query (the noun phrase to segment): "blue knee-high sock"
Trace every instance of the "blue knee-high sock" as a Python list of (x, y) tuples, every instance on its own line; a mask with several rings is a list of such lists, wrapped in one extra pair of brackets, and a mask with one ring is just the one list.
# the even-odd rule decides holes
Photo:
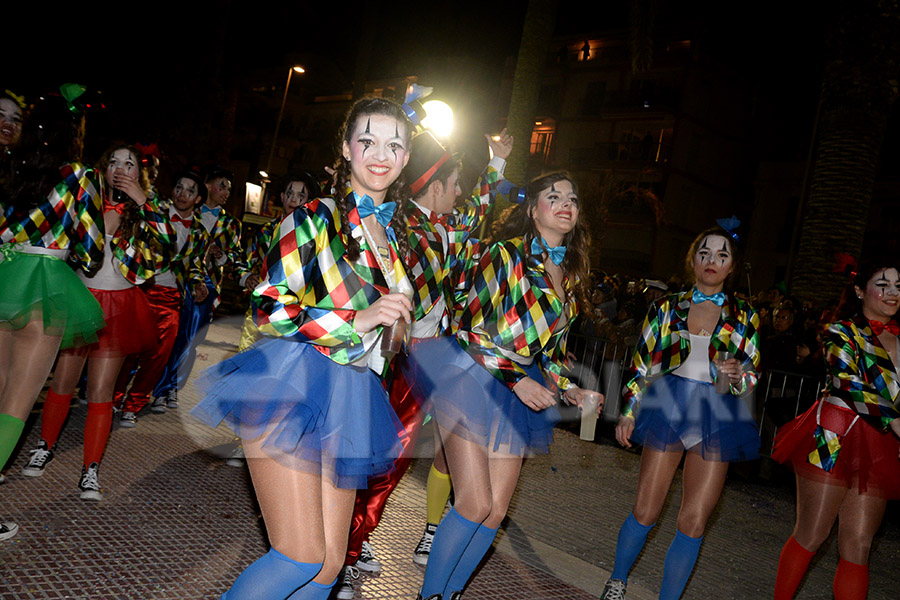
[(617, 540), (614, 569), (610, 578), (627, 581), (628, 575), (643, 547), (650, 531), (655, 525), (655, 523), (648, 526), (638, 522), (631, 512), (620, 529)]
[(314, 581), (310, 581), (291, 595), (287, 600), (327, 600), (338, 578), (329, 584), (321, 584)]
[(464, 518), (453, 508), (446, 515), (436, 531), (424, 578), (421, 594), (423, 598), (442, 593), (459, 561), (480, 525)]
[(489, 528), (482, 525), (479, 526), (452, 573), (443, 593), (444, 599), (449, 599), (453, 592), (462, 591), (470, 578), (491, 546), (499, 528)]
[(321, 569), (323, 563), (302, 563), (293, 560), (273, 548), (245, 569), (236, 580), (229, 591), (224, 594), (220, 600), (283, 600), (296, 590), (311, 580)]
[(696, 563), (703, 537), (695, 538), (686, 535), (676, 529), (676, 534), (669, 548), (665, 559), (662, 585), (659, 600), (676, 600), (680, 598)]

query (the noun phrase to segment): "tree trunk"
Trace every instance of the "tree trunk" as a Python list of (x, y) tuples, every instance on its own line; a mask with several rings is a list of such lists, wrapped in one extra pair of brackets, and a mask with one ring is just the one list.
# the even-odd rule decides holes
[(860, 257), (867, 227), (871, 197), (891, 105), (896, 97), (896, 91), (890, 79), (898, 58), (896, 37), (897, 11), (879, 10), (881, 4), (891, 4), (891, 0), (869, 0), (862, 11), (858, 2), (844, 3), (844, 8), (855, 12), (839, 15), (840, 33), (835, 36), (837, 51), (825, 70), (822, 89), (822, 102), (814, 167), (810, 181), (798, 247), (791, 271), (791, 294), (818, 302), (836, 300), (847, 281), (846, 274), (834, 272), (835, 254), (844, 252)]
[(505, 175), (510, 181), (523, 182), (526, 176), (526, 164), (530, 149), (530, 143), (549, 42), (554, 30), (558, 4), (558, 0), (530, 0), (526, 14), (513, 82), (510, 105), (507, 121), (507, 129), (514, 137), (516, 142), (506, 168)]

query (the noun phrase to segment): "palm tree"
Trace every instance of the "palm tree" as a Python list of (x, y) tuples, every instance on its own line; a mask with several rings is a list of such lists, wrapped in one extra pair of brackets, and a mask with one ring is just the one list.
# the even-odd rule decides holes
[(825, 69), (821, 93), (814, 164), (809, 183), (804, 216), (790, 279), (792, 292), (801, 298), (818, 300), (836, 298), (846, 283), (845, 275), (834, 271), (835, 253), (860, 255), (867, 226), (872, 190), (891, 106), (897, 97), (897, 77), (900, 64), (900, 10), (895, 0), (842, 0), (834, 16), (834, 32), (830, 39), (830, 56)]
[(530, 142), (547, 55), (549, 42), (555, 27), (558, 4), (558, 0), (529, 0), (517, 59), (507, 120), (507, 128), (517, 141), (506, 167), (506, 176), (512, 181), (524, 181), (526, 174), (526, 163), (530, 148)]

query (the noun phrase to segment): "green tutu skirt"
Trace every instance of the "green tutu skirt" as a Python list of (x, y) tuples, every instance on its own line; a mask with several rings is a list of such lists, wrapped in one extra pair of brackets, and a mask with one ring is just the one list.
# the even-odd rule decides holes
[(103, 312), (98, 302), (70, 267), (62, 259), (47, 255), (15, 253), (0, 263), (0, 328), (19, 330), (34, 319), (42, 318), (45, 335), (62, 336), (61, 349), (95, 343), (98, 338), (97, 333), (105, 324)]

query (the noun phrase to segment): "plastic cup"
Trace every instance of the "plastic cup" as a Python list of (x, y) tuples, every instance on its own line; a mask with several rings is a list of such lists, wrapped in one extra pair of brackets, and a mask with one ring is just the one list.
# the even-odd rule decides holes
[(596, 392), (585, 392), (582, 402), (581, 413), (580, 439), (588, 441), (593, 441), (595, 437), (601, 393)]
[[(725, 375), (720, 377), (720, 373), (717, 367), (716, 372), (715, 388), (717, 393), (722, 394), (728, 394), (730, 391), (731, 382), (729, 377)], [(733, 353), (726, 351), (718, 351), (716, 354), (716, 359), (717, 366), (724, 362), (733, 358)]]

